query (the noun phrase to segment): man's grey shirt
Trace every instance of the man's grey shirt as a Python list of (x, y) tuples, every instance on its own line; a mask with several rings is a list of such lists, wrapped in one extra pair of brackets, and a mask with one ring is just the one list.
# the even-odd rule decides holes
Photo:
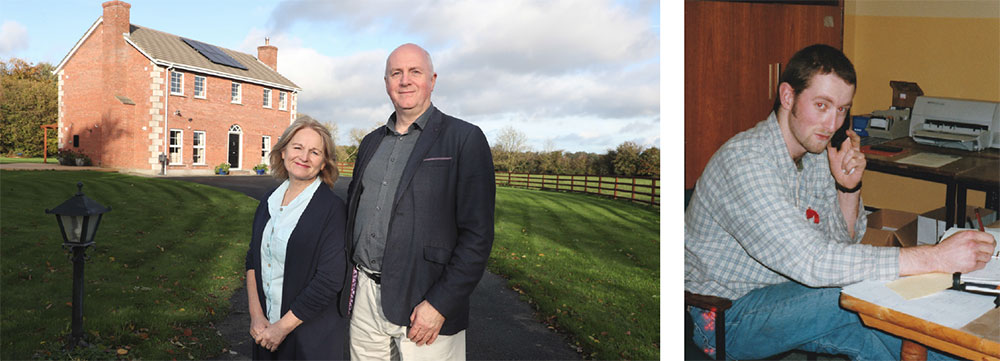
[(415, 145), (435, 108), (431, 105), (408, 129), (404, 135), (396, 132), (396, 114), (391, 115), (386, 124), (386, 133), (365, 169), (361, 180), (362, 188), (354, 228), (353, 240), (356, 251), (353, 261), (357, 264), (375, 272), (381, 271), (389, 223), (396, 191), (406, 164)]

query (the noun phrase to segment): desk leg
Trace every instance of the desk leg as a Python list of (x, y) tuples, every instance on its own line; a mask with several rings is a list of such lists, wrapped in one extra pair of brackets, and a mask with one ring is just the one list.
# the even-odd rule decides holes
[(927, 361), (927, 352), (926, 347), (918, 343), (908, 340), (904, 339), (902, 342), (901, 351), (901, 360), (910, 361)]
[(956, 191), (957, 185), (954, 183), (948, 183), (946, 190), (946, 229), (950, 228), (955, 225), (955, 215)]
[[(964, 186), (960, 185), (957, 187), (956, 200), (956, 223), (962, 227), (966, 227), (966, 218), (967, 216), (966, 211), (967, 195), (968, 189)], [(975, 225), (971, 227), (977, 227)]]
[(996, 212), (1000, 213), (1000, 192), (995, 190), (986, 192), (986, 200), (985, 204), (986, 208), (990, 208)]

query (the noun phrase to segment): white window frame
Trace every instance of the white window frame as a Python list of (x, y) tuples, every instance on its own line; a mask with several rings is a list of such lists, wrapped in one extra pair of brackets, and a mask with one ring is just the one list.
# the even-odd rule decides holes
[(271, 144), (271, 136), (262, 136), (262, 158), (261, 163), (268, 165), (270, 165), (269, 160), (272, 147)]
[[(183, 165), (183, 130), (179, 129), (170, 129), (168, 135), (170, 139), (169, 144), (169, 149), (168, 153), (169, 161), (169, 165)], [(176, 153), (178, 157), (176, 161), (172, 156)], [(177, 136), (175, 137), (173, 136), (176, 131)]]
[[(194, 80), (194, 98), (206, 99), (207, 95), (207, 77), (198, 75), (195, 75)], [(198, 84), (200, 79), (201, 81), (201, 94), (199, 94), (198, 89)]]
[(242, 104), (242, 84), (234, 81), (231, 86), (231, 103), (238, 104)]
[[(184, 77), (184, 73), (177, 71), (171, 71), (170, 78), (170, 82), (169, 87), (171, 95), (178, 95), (183, 96), (183, 91), (184, 83), (183, 79)], [(175, 82), (175, 76), (179, 76), (176, 78), (178, 91), (175, 91), (175, 86), (174, 88)]]
[[(206, 165), (206, 143), (207, 135), (205, 131), (193, 131), (193, 142), (192, 161), (194, 165)], [(199, 133), (201, 136), (201, 144), (196, 144), (199, 137)], [(201, 159), (197, 159), (198, 151), (201, 150)]]
[(272, 108), (271, 101), (271, 89), (265, 88), (263, 90), (263, 95), (262, 104), (264, 108)]
[(279, 92), (279, 110), (287, 110), (287, 93), (283, 91)]

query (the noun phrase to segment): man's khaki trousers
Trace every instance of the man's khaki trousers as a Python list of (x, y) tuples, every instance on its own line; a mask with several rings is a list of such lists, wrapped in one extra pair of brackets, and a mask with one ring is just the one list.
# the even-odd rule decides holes
[(352, 360), (400, 360), (404, 361), (419, 360), (466, 360), (466, 349), (465, 330), (451, 336), (439, 335), (433, 344), (418, 346), (406, 336), (407, 327), (396, 325), (387, 320), (382, 311), (380, 286), (362, 272), (358, 272), (358, 282), (350, 325), (350, 355)]

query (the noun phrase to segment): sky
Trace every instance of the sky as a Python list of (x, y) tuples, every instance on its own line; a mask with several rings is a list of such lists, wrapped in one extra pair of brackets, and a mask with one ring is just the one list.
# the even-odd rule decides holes
[[(346, 1), (277, 1), (131, 0), (131, 23), (257, 56), (256, 49), (267, 36), (278, 49), (278, 71), (303, 89), (298, 98), (299, 112), (338, 126), (337, 142), (347, 145), (351, 128), (370, 129), (384, 123), (393, 110), (382, 81), (386, 56), (398, 45), (412, 41), (430, 51), (438, 78), (432, 97), (433, 104), (446, 113), (480, 126), (493, 144), (502, 129), (509, 126), (523, 132), (533, 151), (561, 150), (603, 153), (628, 140), (646, 147), (661, 146), (660, 72), (661, 68), (660, 3), (654, 0), (550, 0)], [(0, 0), (0, 58), (18, 57), (32, 63), (47, 62), (56, 66), (102, 13), (101, 0)]]

